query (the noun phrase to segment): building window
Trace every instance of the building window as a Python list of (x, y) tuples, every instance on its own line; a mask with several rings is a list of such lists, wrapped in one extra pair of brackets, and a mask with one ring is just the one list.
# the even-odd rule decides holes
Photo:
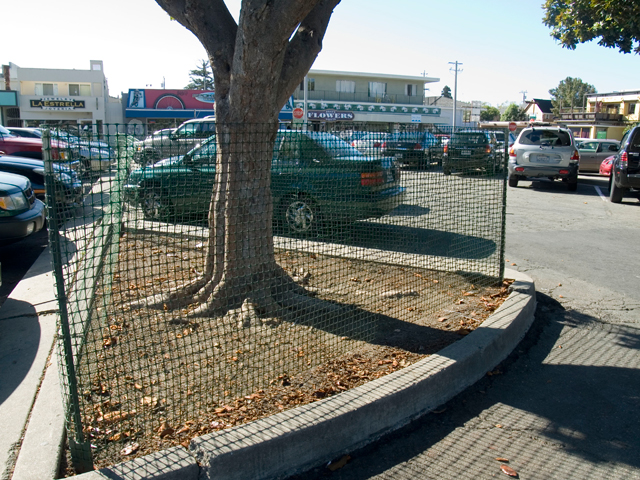
[(50, 83), (35, 83), (35, 95), (39, 95), (50, 96), (58, 95), (58, 85)]
[(369, 96), (382, 96), (386, 95), (387, 88), (387, 84), (386, 83), (378, 82), (369, 82)]
[(355, 93), (355, 81), (341, 80), (336, 80), (336, 91), (339, 92), (351, 93)]
[(69, 96), (91, 96), (91, 85), (87, 84), (69, 84)]
[(418, 94), (418, 85), (414, 84), (407, 84), (406, 86), (406, 90), (405, 94), (408, 96), (417, 96)]
[(636, 110), (636, 104), (634, 101), (633, 103), (629, 103), (628, 108), (628, 114), (631, 115), (635, 114)]
[[(311, 78), (307, 78), (308, 87), (308, 91), (314, 91), (315, 89), (315, 79)], [(300, 84), (300, 91), (304, 91), (304, 79)]]

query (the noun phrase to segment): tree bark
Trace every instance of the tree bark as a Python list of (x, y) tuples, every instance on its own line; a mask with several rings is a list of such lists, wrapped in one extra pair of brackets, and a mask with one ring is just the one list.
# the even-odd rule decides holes
[(196, 314), (208, 315), (242, 307), (258, 314), (272, 314), (276, 308), (322, 309), (313, 300), (300, 297), (305, 291), (293, 282), (275, 261), (272, 225), (273, 209), (270, 185), (272, 152), (277, 131), (279, 112), (308, 71), (322, 47), (322, 41), (332, 13), (339, 0), (243, 0), (238, 25), (222, 0), (155, 0), (167, 13), (196, 35), (207, 52), (214, 75), (216, 128), (218, 151), (216, 163), (216, 176), (209, 213), (209, 237), (205, 268), (202, 277), (167, 294), (143, 300), (146, 305), (175, 308), (199, 302)]

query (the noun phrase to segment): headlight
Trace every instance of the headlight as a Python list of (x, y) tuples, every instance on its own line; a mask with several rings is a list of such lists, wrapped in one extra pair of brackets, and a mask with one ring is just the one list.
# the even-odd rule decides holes
[(64, 184), (69, 184), (73, 183), (73, 178), (69, 175), (65, 173), (60, 172), (56, 172), (55, 174), (54, 172), (54, 178), (58, 180), (60, 182)]
[(14, 194), (8, 195), (0, 195), (0, 208), (8, 211), (12, 211), (26, 209), (29, 207), (28, 201), (22, 192)]

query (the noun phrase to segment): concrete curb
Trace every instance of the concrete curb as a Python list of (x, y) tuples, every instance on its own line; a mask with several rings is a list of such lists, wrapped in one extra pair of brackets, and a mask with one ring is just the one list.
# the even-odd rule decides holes
[(189, 454), (181, 448), (171, 449), (98, 471), (77, 476), (78, 480), (119, 479), (123, 480), (160, 479), (199, 480), (197, 478), (235, 480), (284, 478), (324, 463), (373, 441), (441, 405), (474, 383), (508, 356), (524, 336), (533, 322), (536, 303), (533, 279), (516, 271), (508, 270), (504, 277), (515, 279), (512, 293), (499, 309), (471, 334), (436, 354), (402, 370), (330, 398), (289, 410), (258, 421), (203, 436), (192, 440)]

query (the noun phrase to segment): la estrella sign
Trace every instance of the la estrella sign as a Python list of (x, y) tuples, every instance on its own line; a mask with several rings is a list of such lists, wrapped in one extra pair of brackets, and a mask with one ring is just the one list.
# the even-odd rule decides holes
[(30, 107), (35, 108), (41, 108), (44, 110), (72, 110), (80, 108), (85, 108), (85, 100), (76, 100), (68, 98), (49, 98), (47, 99), (34, 99), (30, 100)]
[(307, 113), (308, 119), (313, 120), (335, 121), (348, 120), (354, 120), (354, 112), (338, 112), (334, 110), (325, 110), (323, 111), (310, 111)]

